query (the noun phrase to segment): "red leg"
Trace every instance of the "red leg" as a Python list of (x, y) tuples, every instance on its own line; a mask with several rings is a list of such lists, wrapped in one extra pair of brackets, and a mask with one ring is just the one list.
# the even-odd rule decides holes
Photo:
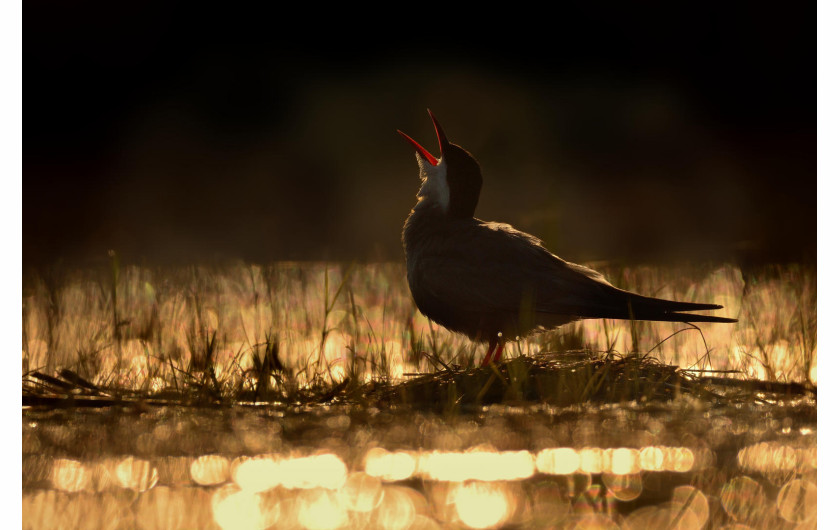
[(482, 361), (480, 366), (484, 367), (488, 365), (490, 361), (494, 351), (496, 345), (495, 342), (497, 341), (490, 341), (487, 353)]
[(505, 343), (504, 341), (500, 341), (496, 349), (496, 350), (493, 361), (496, 363), (500, 361), (502, 356)]
[(488, 351), (484, 359), (481, 364), (482, 367), (487, 366), (490, 362), (492, 358), (492, 362), (499, 362), (502, 355), (505, 342), (502, 340), (496, 341), (494, 340), (489, 343)]

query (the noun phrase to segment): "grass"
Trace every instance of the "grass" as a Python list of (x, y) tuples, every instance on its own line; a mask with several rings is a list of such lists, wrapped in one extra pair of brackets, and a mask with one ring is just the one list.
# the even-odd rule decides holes
[(735, 267), (670, 269), (645, 267), (606, 270), (607, 276), (619, 286), (647, 294), (681, 300), (718, 302), (727, 308), (720, 313), (740, 318), (738, 325), (692, 325), (647, 322), (585, 321), (514, 343), (506, 349), (506, 363), (476, 370), (482, 347), (429, 321), (414, 308), (401, 264), (236, 264), (165, 269), (122, 265), (114, 254), (106, 266), (87, 270), (53, 269), (30, 273), (24, 278), (22, 367), (24, 393), (34, 404), (53, 396), (73, 395), (76, 402), (106, 403), (117, 400), (174, 401), (199, 404), (238, 402), (320, 403), (334, 400), (427, 402), (433, 407), (452, 411), (475, 404), (503, 401), (540, 400), (562, 405), (590, 401), (669, 399), (679, 392), (691, 392), (713, 400), (725, 378), (737, 377), (777, 384), (774, 388), (788, 392), (816, 382), (816, 271), (799, 266), (768, 267), (745, 276)]

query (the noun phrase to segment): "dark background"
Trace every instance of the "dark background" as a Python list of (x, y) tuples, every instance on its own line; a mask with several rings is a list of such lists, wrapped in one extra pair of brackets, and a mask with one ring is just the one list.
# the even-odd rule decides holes
[(398, 127), (438, 154), (427, 106), (434, 111), (452, 141), (470, 150), (482, 164), (485, 185), (476, 216), (511, 223), (542, 238), (550, 249), (568, 259), (800, 261), (816, 256), (816, 5), (796, 2), (781, 8), (769, 4), (707, 3), (678, 7), (666, 3), (588, 4), (551, 13), (512, 3), (492, 9), (500, 19), (489, 22), (487, 5), (462, 14), (443, 4), (402, 4), (409, 11), (340, 12), (326, 4), (314, 4), (315, 12), (295, 10), (264, 12), (186, 4), (67, 3), (31, 1), (26, 3), (24, 33), (25, 95), (23, 202), (23, 263), (28, 266), (101, 259), (113, 248), (128, 262), (185, 263), (228, 258), (262, 261), (294, 259), (401, 259), (400, 231), (419, 184), (413, 150), (395, 133)]

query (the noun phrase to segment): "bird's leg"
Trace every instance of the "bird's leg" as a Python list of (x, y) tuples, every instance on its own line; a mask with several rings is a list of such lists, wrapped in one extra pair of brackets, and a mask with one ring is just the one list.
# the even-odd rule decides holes
[(503, 352), (505, 341), (504, 340), (500, 340), (495, 352), (495, 354), (493, 360), (497, 364), (501, 359)]
[(496, 349), (497, 340), (494, 338), (490, 340), (488, 350), (480, 366), (485, 367), (490, 363), (495, 347)]
[(491, 359), (495, 363), (500, 361), (503, 352), (505, 341), (501, 339), (494, 339), (490, 341), (487, 354), (481, 364), (482, 367), (486, 366), (490, 363)]

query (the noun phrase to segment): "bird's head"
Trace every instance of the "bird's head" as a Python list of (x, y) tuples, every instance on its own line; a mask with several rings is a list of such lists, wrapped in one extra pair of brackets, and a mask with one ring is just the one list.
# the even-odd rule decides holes
[(448, 141), (440, 124), (429, 109), (429, 114), (432, 120), (437, 136), (441, 154), (440, 158), (435, 158), (431, 153), (402, 131), (398, 131), (415, 149), (420, 170), (421, 186), (417, 196), (420, 201), (429, 201), (448, 215), (457, 218), (469, 218), (473, 217), (480, 193), (483, 180), (479, 164), (471, 154), (461, 147)]

